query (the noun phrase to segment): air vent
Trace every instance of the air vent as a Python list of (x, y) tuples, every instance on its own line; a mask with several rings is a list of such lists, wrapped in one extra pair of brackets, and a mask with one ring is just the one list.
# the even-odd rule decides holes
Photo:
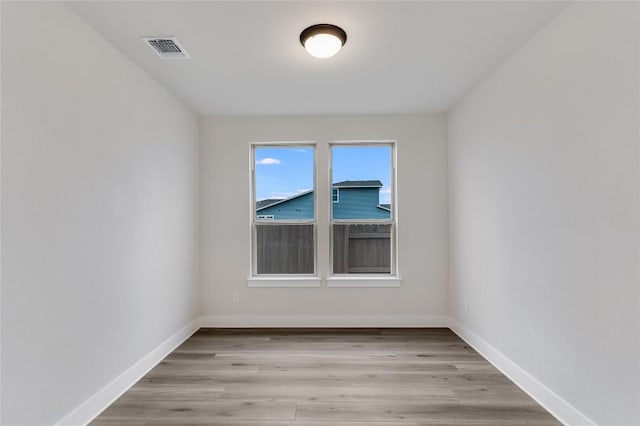
[(163, 59), (186, 59), (190, 58), (189, 54), (186, 51), (179, 43), (175, 37), (143, 37), (142, 39)]

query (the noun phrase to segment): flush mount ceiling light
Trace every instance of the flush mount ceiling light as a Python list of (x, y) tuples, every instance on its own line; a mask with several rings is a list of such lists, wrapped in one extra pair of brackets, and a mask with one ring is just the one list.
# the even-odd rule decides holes
[(300, 35), (300, 42), (308, 53), (317, 58), (327, 58), (335, 55), (342, 47), (346, 43), (347, 35), (343, 29), (334, 25), (328, 24), (317, 24), (309, 27), (302, 31)]

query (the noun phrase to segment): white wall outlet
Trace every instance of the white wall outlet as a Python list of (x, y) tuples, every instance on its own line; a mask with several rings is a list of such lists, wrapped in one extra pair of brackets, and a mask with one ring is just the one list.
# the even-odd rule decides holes
[(234, 292), (232, 295), (233, 304), (234, 303), (239, 303), (239, 294), (238, 292)]

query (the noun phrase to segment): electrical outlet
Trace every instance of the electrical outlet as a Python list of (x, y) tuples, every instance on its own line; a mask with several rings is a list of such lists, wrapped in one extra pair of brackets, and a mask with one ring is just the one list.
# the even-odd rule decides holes
[(233, 303), (239, 303), (239, 294), (238, 292), (234, 292), (232, 295)]

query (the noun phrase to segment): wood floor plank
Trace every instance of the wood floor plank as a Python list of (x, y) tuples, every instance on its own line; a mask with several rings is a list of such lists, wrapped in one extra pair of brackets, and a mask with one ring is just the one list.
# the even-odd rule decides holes
[(110, 419), (130, 419), (134, 418), (148, 421), (171, 421), (175, 423), (181, 420), (187, 420), (191, 422), (209, 422), (213, 419), (256, 420), (295, 420), (296, 403), (288, 402), (276, 402), (268, 403), (237, 401), (226, 401), (222, 402), (214, 401), (209, 402), (199, 401), (173, 401), (169, 400), (159, 401), (154, 400), (146, 401), (131, 401), (125, 398), (107, 409), (101, 416)]
[(186, 361), (168, 360), (164, 360), (148, 373), (152, 375), (157, 374), (179, 374), (195, 372), (199, 374), (212, 374), (218, 372), (257, 372), (263, 363), (254, 362), (245, 362), (229, 359), (223, 359), (215, 357), (209, 360)]
[(194, 385), (218, 387), (230, 384), (242, 384), (247, 386), (268, 385), (278, 385), (286, 382), (293, 386), (298, 385), (328, 386), (343, 385), (351, 385), (353, 380), (352, 376), (347, 374), (315, 373), (311, 372), (301, 373), (291, 373), (263, 374), (238, 372), (232, 373), (224, 372), (220, 372), (210, 375), (204, 373), (200, 374), (195, 373), (190, 375), (186, 373), (178, 375), (174, 374), (165, 374), (157, 373), (152, 376), (146, 376), (141, 379), (139, 383), (149, 385), (156, 384), (165, 385)]
[[(492, 421), (481, 421), (476, 420), (469, 422), (454, 422), (450, 421), (446, 422), (436, 421), (419, 421), (417, 426), (449, 426), (458, 425), (465, 426), (463, 425), (474, 426), (497, 426), (498, 424)], [(507, 425), (511, 424), (514, 426), (557, 426), (561, 424), (553, 418), (549, 419), (537, 419), (534, 421), (515, 421), (512, 423), (506, 423)]]
[(154, 400), (161, 401), (214, 401), (218, 399), (222, 393), (223, 386), (214, 387), (208, 386), (185, 386), (181, 385), (161, 386), (146, 386), (142, 385), (135, 385), (127, 391), (125, 395), (121, 397), (124, 400), (141, 402)]
[(391, 360), (380, 362), (363, 362), (355, 363), (336, 360), (332, 361), (292, 362), (288, 360), (283, 360), (276, 363), (263, 363), (258, 371), (266, 373), (279, 372), (304, 372), (308, 371), (321, 372), (337, 372), (342, 371), (356, 373), (374, 371), (382, 373), (386, 372), (391, 373), (397, 372), (408, 373), (444, 373), (457, 371), (457, 368), (452, 363), (444, 362), (419, 363), (411, 362), (395, 362)]
[(460, 361), (454, 360), (453, 363), (458, 370), (465, 373), (484, 373), (501, 374), (499, 370), (492, 365), (487, 363), (483, 358), (482, 360), (472, 360), (474, 361), (466, 360)]
[(532, 399), (523, 391), (518, 388), (511, 385), (493, 386), (487, 386), (471, 385), (469, 386), (461, 386), (452, 388), (452, 391), (460, 402), (464, 404), (531, 404), (536, 405), (536, 402)]
[(302, 420), (326, 420), (393, 421), (404, 420), (429, 421), (454, 424), (472, 424), (477, 421), (490, 422), (496, 425), (512, 425), (538, 419), (542, 416), (549, 416), (542, 408), (533, 405), (521, 406), (485, 405), (476, 405), (452, 403), (334, 403), (315, 402), (311, 403), (299, 403), (295, 419)]
[[(417, 352), (394, 352), (388, 349), (384, 351), (363, 351), (348, 352), (340, 351), (308, 352), (299, 352), (292, 348), (287, 352), (287, 360), (292, 362), (301, 361), (323, 360), (330, 361), (342, 360), (352, 362), (375, 361), (418, 362), (423, 363), (436, 362), (440, 363), (444, 360), (458, 364), (472, 364), (487, 365), (486, 360), (476, 353), (472, 353), (456, 350), (435, 351), (433, 350)], [(248, 351), (240, 352), (225, 352), (216, 354), (215, 360), (231, 360), (237, 362), (256, 361), (256, 353)], [(266, 351), (260, 354), (259, 360), (263, 363), (283, 361), (282, 353)], [(212, 359), (203, 359), (195, 361), (204, 362), (210, 362)], [(186, 355), (198, 355), (198, 353), (182, 353)]]
[(451, 389), (443, 387), (379, 387), (371, 386), (363, 387), (343, 386), (339, 387), (327, 386), (292, 386), (288, 384), (281, 385), (257, 386), (228, 385), (220, 395), (219, 400), (262, 400), (310, 402), (314, 401), (333, 402), (355, 402), (360, 401), (367, 402), (412, 401), (441, 401), (458, 402), (457, 398)]
[(180, 349), (176, 349), (176, 350), (167, 356), (163, 361), (176, 361), (199, 362), (207, 362), (212, 359), (216, 356), (216, 352), (191, 352), (181, 351)]
[[(249, 421), (245, 420), (239, 421), (234, 421), (216, 420), (208, 424), (219, 426), (420, 426), (417, 422), (408, 421), (396, 422), (357, 422), (331, 421), (327, 422), (305, 421)], [(204, 423), (184, 422), (174, 423), (169, 420), (165, 421), (156, 421), (144, 423), (144, 426), (202, 426)], [(104, 426), (111, 426), (111, 423)]]
[(91, 423), (92, 426), (146, 426), (146, 422), (142, 420), (132, 418), (130, 419), (112, 419), (104, 417), (100, 417), (92, 422)]
[(367, 374), (360, 374), (351, 376), (353, 386), (366, 386), (375, 384), (389, 386), (394, 386), (439, 385), (452, 387), (461, 386), (466, 386), (472, 384), (488, 386), (513, 384), (509, 379), (500, 374), (481, 374), (477, 373), (467, 374), (458, 370), (448, 373), (380, 373), (374, 372)]
[(448, 329), (201, 329), (154, 368), (94, 421), (93, 426), (209, 425), (230, 426), (401, 426), (468, 425), (480, 426), (519, 425), (559, 425), (556, 420), (475, 351)]

